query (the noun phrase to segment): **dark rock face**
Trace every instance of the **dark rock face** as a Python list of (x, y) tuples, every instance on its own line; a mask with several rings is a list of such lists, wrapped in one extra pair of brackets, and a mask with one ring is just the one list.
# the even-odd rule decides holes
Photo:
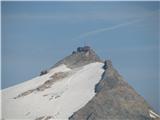
[(43, 70), (42, 72), (41, 70), (40, 76), (47, 74), (49, 72), (47, 70)]
[(110, 60), (104, 62), (104, 67), (105, 71), (102, 76), (102, 78), (98, 84), (95, 87), (96, 94), (94, 98), (90, 101), (82, 108), (73, 114), (69, 119), (72, 120), (152, 120), (149, 115), (149, 111), (150, 107), (142, 97), (138, 94), (135, 91), (131, 86), (127, 84), (115, 69), (114, 69)]
[(107, 60), (105, 61), (104, 62), (104, 66), (103, 67), (105, 70), (111, 68), (112, 67), (112, 63), (111, 60)]
[(85, 47), (79, 47), (77, 48), (77, 52), (86, 52), (91, 50), (92, 49), (88, 46), (83, 46)]
[(72, 54), (66, 57), (54, 65), (53, 67), (55, 67), (61, 64), (64, 64), (71, 68), (81, 67), (82, 66), (86, 65), (90, 63), (97, 62), (102, 62), (102, 61), (96, 53), (88, 46), (83, 46), (85, 47), (79, 47), (78, 46), (77, 51), (73, 51)]

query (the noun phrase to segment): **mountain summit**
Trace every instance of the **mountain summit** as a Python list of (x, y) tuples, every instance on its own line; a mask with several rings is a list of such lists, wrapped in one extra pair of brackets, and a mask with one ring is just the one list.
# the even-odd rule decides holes
[(68, 56), (56, 63), (53, 67), (46, 71), (41, 72), (41, 75), (34, 78), (25, 82), (9, 88), (2, 90), (2, 119), (8, 120), (9, 119), (18, 119), (22, 120), (26, 119), (33, 120), (67, 120), (65, 119), (74, 120), (156, 120), (160, 119), (159, 115), (157, 115), (146, 101), (130, 86), (116, 70), (113, 66), (111, 60), (105, 60), (104, 63), (93, 50), (88, 46), (78, 47), (76, 51), (73, 51), (71, 55)]
[(102, 61), (98, 55), (88, 46), (83, 46), (85, 47), (78, 47), (77, 50), (72, 52), (72, 54), (59, 61), (59, 62), (54, 65), (54, 67), (55, 67), (61, 64), (64, 64), (71, 68), (74, 68), (86, 65), (90, 63), (97, 62), (102, 62)]

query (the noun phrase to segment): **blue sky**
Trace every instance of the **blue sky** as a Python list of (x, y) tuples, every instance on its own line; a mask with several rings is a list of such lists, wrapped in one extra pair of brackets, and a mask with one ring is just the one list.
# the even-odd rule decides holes
[[(87, 45), (91, 46), (102, 59), (111, 59), (115, 67), (130, 84), (150, 103), (157, 112), (160, 107), (160, 92), (159, 85), (160, 87), (158, 68), (159, 65), (158, 60), (159, 35), (158, 26), (159, 2), (2, 2), (2, 69), (2, 89), (22, 82), (30, 79), (40, 74), (40, 71), (51, 67), (59, 60), (68, 55), (79, 46), (83, 46), (85, 41), (87, 41)], [(113, 29), (101, 31), (101, 29), (107, 29), (120, 25), (120, 27), (116, 27)], [(88, 32), (93, 34), (86, 35)], [(98, 32), (92, 32), (93, 31), (100, 31)]]

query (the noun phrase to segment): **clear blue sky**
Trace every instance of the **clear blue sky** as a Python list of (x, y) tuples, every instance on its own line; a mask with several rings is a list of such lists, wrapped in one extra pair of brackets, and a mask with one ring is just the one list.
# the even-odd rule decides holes
[[(2, 76), (2, 89), (25, 81), (39, 75), (40, 71), (48, 68), (54, 65), (59, 60), (68, 55), (79, 46), (83, 46), (84, 40), (87, 40), (87, 44), (91, 46), (103, 59), (111, 59), (115, 67), (132, 86), (153, 106), (157, 112), (160, 107), (160, 96), (160, 88), (159, 90), (160, 85), (158, 73), (158, 50), (159, 42), (158, 33), (159, 35), (158, 26), (159, 2), (2, 2)], [(107, 31), (103, 31), (80, 38), (78, 37), (88, 32), (119, 25), (127, 23), (128, 22), (132, 23), (130, 24), (115, 28)], [(140, 20), (139, 22), (133, 22), (131, 21)]]

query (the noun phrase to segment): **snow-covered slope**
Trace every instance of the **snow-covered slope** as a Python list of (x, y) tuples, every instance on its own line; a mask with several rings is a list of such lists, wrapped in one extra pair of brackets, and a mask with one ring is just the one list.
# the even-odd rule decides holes
[(72, 52), (72, 54), (59, 61), (52, 67), (48, 70), (42, 71), (39, 76), (28, 81), (8, 88), (1, 91), (2, 111), (2, 120), (67, 120), (65, 119), (74, 120), (121, 120), (159, 120), (160, 116), (154, 112), (154, 111), (146, 101), (129, 85), (112, 65), (112, 62), (109, 60), (104, 61), (100, 59), (96, 53), (88, 46), (78, 47), (77, 50)]
[[(79, 68), (71, 69), (62, 64), (50, 70), (47, 74), (40, 76), (37, 77), (33, 79), (23, 83), (3, 90), (2, 93), (2, 117), (5, 119), (21, 119), (19, 120), (27, 119), (35, 119), (40, 120), (53, 118), (60, 119), (67, 119), (76, 111), (87, 104), (89, 100), (90, 100), (94, 97), (95, 93), (94, 89), (96, 84), (100, 81), (102, 73), (104, 72), (103, 67), (102, 69), (103, 64), (99, 62), (94, 62)], [(46, 84), (49, 82), (51, 84)]]

